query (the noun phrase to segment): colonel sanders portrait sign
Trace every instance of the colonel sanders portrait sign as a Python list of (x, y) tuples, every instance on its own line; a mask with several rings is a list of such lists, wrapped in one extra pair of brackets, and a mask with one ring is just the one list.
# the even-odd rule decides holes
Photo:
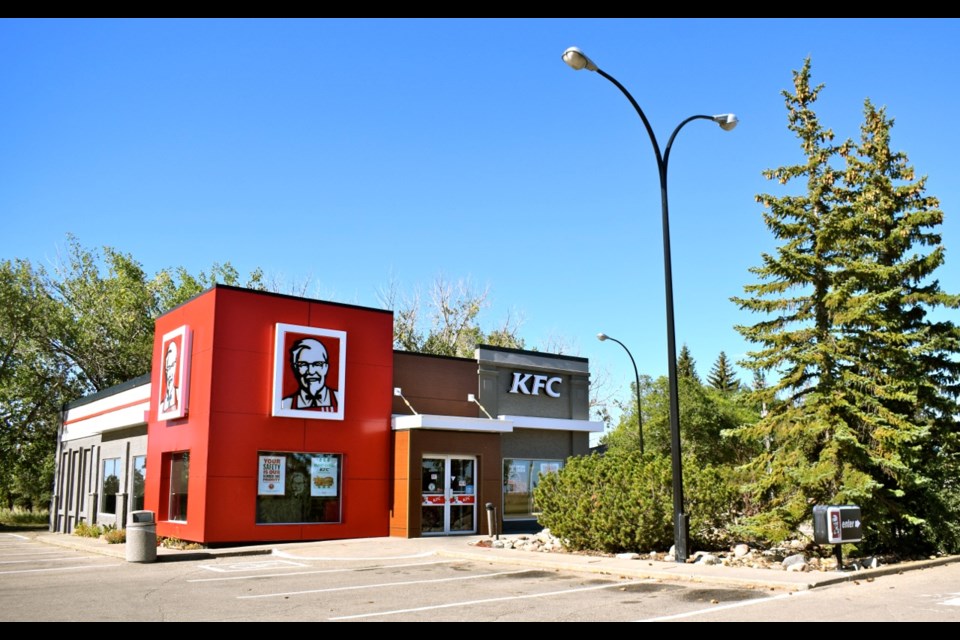
[(274, 379), (272, 401), (272, 416), (333, 420), (342, 420), (344, 413), (346, 332), (321, 328), (284, 324), (276, 324), (274, 359)]
[(159, 391), (157, 395), (157, 420), (181, 419), (187, 415), (189, 392), (189, 377), (191, 353), (191, 333), (188, 326), (184, 325), (164, 335), (161, 342), (160, 367), (161, 374)]

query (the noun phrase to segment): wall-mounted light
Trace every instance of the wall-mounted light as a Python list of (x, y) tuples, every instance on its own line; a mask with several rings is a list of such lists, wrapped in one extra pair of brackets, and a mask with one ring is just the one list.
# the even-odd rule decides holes
[(490, 414), (476, 398), (475, 394), (469, 393), (467, 397), (468, 402), (472, 402), (476, 404), (490, 420), (494, 418)]
[(406, 405), (416, 416), (420, 414), (415, 410), (407, 399), (403, 396), (402, 392), (402, 388), (398, 387), (394, 387), (394, 396), (400, 397)]

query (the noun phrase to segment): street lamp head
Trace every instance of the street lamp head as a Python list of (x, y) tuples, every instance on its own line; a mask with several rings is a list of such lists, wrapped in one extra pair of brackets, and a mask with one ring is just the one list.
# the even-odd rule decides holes
[(728, 114), (723, 114), (712, 116), (713, 121), (717, 123), (724, 131), (731, 131), (736, 127), (739, 121), (737, 117), (733, 113)]
[(599, 67), (591, 60), (577, 47), (570, 47), (563, 52), (562, 58), (565, 63), (575, 70), (580, 70), (585, 68), (590, 71), (596, 71)]
[(608, 338), (609, 337), (605, 334), (601, 332), (602, 333), (598, 333), (597, 336), (598, 340), (603, 341), (607, 340)]

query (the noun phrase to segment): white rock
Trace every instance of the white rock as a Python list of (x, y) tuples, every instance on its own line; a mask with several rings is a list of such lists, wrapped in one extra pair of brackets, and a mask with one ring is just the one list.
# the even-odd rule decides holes
[(734, 549), (734, 555), (736, 558), (740, 558), (750, 554), (751, 551), (748, 545), (744, 544), (737, 544)]
[[(794, 554), (789, 556), (782, 561), (781, 565), (788, 570), (792, 570), (796, 571), (797, 569), (792, 569), (793, 566), (798, 565), (803, 565), (805, 568), (807, 563), (803, 554)], [(799, 569), (800, 570), (806, 570), (805, 569)]]
[(622, 553), (616, 554), (616, 558), (623, 559), (631, 560), (640, 559), (640, 555), (636, 553)]

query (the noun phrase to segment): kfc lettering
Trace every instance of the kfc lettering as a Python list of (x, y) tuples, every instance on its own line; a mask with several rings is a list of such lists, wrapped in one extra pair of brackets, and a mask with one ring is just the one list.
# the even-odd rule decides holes
[[(528, 395), (539, 395), (539, 391), (544, 390), (549, 397), (560, 398), (560, 393), (555, 387), (563, 382), (560, 377), (549, 377), (545, 375), (528, 373), (514, 372), (512, 384), (509, 393), (518, 393)], [(532, 387), (527, 385), (532, 381)]]

